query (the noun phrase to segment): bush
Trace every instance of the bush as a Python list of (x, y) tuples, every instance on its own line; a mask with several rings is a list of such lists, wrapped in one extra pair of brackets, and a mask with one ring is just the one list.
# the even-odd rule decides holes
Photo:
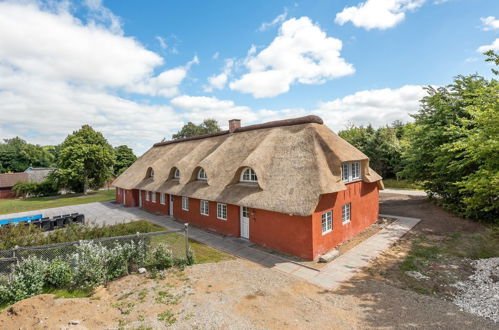
[(152, 253), (152, 263), (155, 267), (159, 269), (163, 269), (168, 268), (173, 266), (173, 262), (174, 260), (172, 251), (170, 250), (166, 244), (160, 244), (155, 247), (155, 248)]
[(29, 257), (14, 267), (12, 279), (8, 285), (8, 297), (6, 300), (9, 302), (14, 302), (42, 293), (44, 285), (45, 274), (48, 266), (48, 262), (44, 260), (34, 257)]
[(33, 182), (20, 182), (16, 183), (12, 189), (16, 194), (17, 197), (35, 197), (55, 195), (59, 192), (59, 188), (57, 184), (48, 178), (41, 183)]
[(73, 269), (69, 263), (60, 259), (54, 259), (49, 265), (45, 277), (45, 285), (49, 287), (56, 288), (62, 288), (67, 287), (70, 285), (73, 278)]
[(77, 248), (77, 252), (71, 257), (74, 268), (74, 274), (72, 284), (73, 288), (92, 289), (99, 285), (105, 283), (108, 277), (107, 264), (109, 253), (107, 249), (100, 244), (94, 244), (90, 242), (82, 242)]

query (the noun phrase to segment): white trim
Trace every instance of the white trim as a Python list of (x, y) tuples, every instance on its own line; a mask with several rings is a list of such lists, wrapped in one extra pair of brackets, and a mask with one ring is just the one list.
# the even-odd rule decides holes
[(341, 164), (341, 175), (342, 181), (346, 183), (353, 182), (361, 180), (361, 163), (360, 161), (357, 161), (353, 162), (346, 162)]
[(255, 171), (251, 168), (250, 167), (246, 167), (241, 173), (240, 178), (240, 182), (247, 182), (254, 183), (258, 182), (257, 176)]
[(174, 213), (174, 196), (172, 195), (168, 195), (170, 196), (169, 199), (169, 215), (173, 217)]
[(347, 203), (342, 206), (342, 222), (343, 224), (347, 224), (351, 222), (351, 203)]
[(157, 195), (157, 193), (155, 192), (151, 192), (151, 198), (152, 196), (151, 201), (152, 203), (156, 203)]
[(209, 202), (206, 200), (201, 200), (200, 203), (200, 214), (205, 216), (209, 216)]
[(180, 179), (180, 170), (177, 168), (176, 167), (173, 175), (174, 180), (175, 179)]
[(184, 196), (182, 196), (182, 210), (187, 211), (189, 211), (189, 198)]
[(249, 226), (250, 228), (249, 213), (249, 208), (244, 206), (240, 206), (240, 237), (247, 239), (249, 239), (250, 233)]
[(332, 232), (333, 228), (333, 216), (332, 211), (326, 211), (328, 212), (324, 212), (321, 216), (321, 225), (322, 235), (324, 235), (330, 232)]
[(145, 195), (146, 198), (146, 201), (150, 201), (150, 193), (151, 192), (147, 191), (145, 193), (146, 197)]
[(166, 193), (160, 193), (160, 204), (165, 205), (166, 203)]
[(207, 181), (207, 176), (206, 171), (202, 168), (201, 167), (198, 171), (197, 178), (199, 180)]
[(218, 219), (226, 221), (227, 219), (227, 204), (217, 203), (217, 217)]

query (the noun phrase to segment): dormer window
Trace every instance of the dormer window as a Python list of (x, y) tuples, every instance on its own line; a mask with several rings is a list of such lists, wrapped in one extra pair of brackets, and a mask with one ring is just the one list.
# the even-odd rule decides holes
[(149, 168), (148, 169), (146, 173), (146, 178), (153, 178), (154, 176), (154, 171), (151, 167)]
[(200, 168), (198, 172), (197, 179), (200, 180), (206, 181), (207, 180), (207, 176), (205, 170), (202, 168)]
[(253, 169), (248, 167), (249, 168), (245, 168), (241, 174), (240, 181), (241, 182), (248, 182), (255, 183), (258, 181), (256, 173)]
[(342, 177), (343, 182), (351, 182), (360, 180), (361, 176), (361, 167), (360, 162), (356, 161), (358, 162), (349, 162), (343, 163), (341, 167)]
[(175, 168), (175, 170), (173, 176), (174, 179), (180, 179), (180, 172), (178, 168)]

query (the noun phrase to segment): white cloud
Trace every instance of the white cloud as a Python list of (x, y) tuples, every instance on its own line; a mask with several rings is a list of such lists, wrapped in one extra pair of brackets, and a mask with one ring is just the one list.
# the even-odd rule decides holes
[(483, 53), (490, 50), (497, 51), (499, 51), (499, 38), (496, 38), (490, 45), (486, 45), (480, 46), (477, 50), (477, 52)]
[(485, 17), (480, 18), (480, 19), (482, 22), (482, 29), (485, 31), (498, 30), (499, 28), (499, 19), (497, 19), (493, 16), (489, 16), (484, 18)]
[(235, 63), (233, 59), (226, 59), (225, 64), (221, 73), (217, 75), (213, 75), (208, 78), (208, 85), (204, 86), (203, 89), (206, 92), (211, 92), (215, 89), (223, 89), (225, 86), (232, 72)]
[(288, 15), (288, 10), (289, 9), (285, 8), (283, 13), (282, 13), (277, 16), (270, 22), (265, 22), (261, 24), (258, 30), (258, 31), (262, 32), (272, 27), (280, 24), (285, 21)]
[(336, 131), (343, 129), (351, 123), (358, 125), (366, 125), (371, 124), (375, 127), (379, 127), (390, 123), (396, 120), (401, 120), (405, 122), (412, 120), (409, 114), (414, 113), (419, 109), (419, 101), (426, 93), (422, 86), (412, 85), (407, 85), (397, 89), (392, 89), (388, 88), (382, 89), (360, 91), (350, 95), (330, 101), (321, 103), (318, 109), (314, 110), (314, 114), (321, 116), (329, 127)]
[(163, 37), (159, 36), (155, 36), (155, 38), (158, 42), (162, 50), (163, 48), (163, 50), (167, 49), (168, 46), (166, 41)]
[(178, 109), (185, 110), (179, 115), (187, 121), (192, 121), (198, 123), (202, 122), (205, 119), (209, 118), (218, 120), (222, 127), (227, 127), (228, 119), (239, 118), (246, 122), (251, 122), (257, 120), (259, 117), (252, 109), (246, 106), (237, 106), (232, 100), (220, 100), (214, 97), (181, 95), (176, 97), (171, 100), (171, 105)]
[(153, 143), (170, 134), (172, 129), (180, 127), (182, 120), (171, 106), (154, 106), (131, 101), (117, 95), (122, 91), (171, 97), (179, 93), (178, 87), (185, 77), (191, 65), (199, 63), (197, 56), (185, 65), (154, 73), (165, 63), (161, 56), (147, 49), (133, 38), (124, 36), (121, 29), (121, 20), (104, 7), (100, 1), (86, 1), (89, 12), (87, 22), (75, 18), (69, 10), (69, 5), (29, 2), (0, 2), (0, 134), (4, 137), (19, 135), (27, 137), (34, 143), (60, 143), (68, 133), (87, 123), (99, 130), (114, 144), (128, 144), (138, 152), (142, 152)]
[(423, 5), (426, 0), (368, 0), (361, 3), (356, 6), (346, 7), (341, 12), (336, 15), (335, 22), (338, 24), (342, 25), (350, 21), (357, 27), (361, 27), (369, 30), (374, 28), (381, 29), (385, 29), (393, 27), (404, 20), (406, 12), (414, 10)]
[(302, 17), (298, 19), (292, 18), (283, 23), (277, 36), (270, 45), (257, 54), (255, 46), (251, 47), (243, 64), (249, 69), (249, 73), (244, 74), (241, 78), (230, 83), (230, 88), (244, 93), (251, 93), (255, 98), (273, 97), (288, 91), (292, 83), (313, 84), (321, 84), (327, 80), (348, 75), (354, 72), (354, 67), (339, 56), (342, 46), (341, 40), (327, 36), (324, 32), (307, 17)]
[(214, 53), (212, 57), (213, 60), (215, 60), (219, 58), (220, 54), (218, 51)]

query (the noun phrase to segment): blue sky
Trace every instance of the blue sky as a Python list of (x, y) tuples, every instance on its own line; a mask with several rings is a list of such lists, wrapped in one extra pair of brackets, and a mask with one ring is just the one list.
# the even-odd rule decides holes
[(246, 1), (109, 1), (87, 0), (82, 2), (0, 1), (0, 113), (3, 119), (0, 123), (0, 139), (18, 135), (36, 143), (58, 143), (69, 133), (87, 123), (102, 131), (113, 145), (127, 144), (140, 154), (156, 141), (169, 137), (187, 121), (199, 122), (205, 118), (216, 118), (224, 127), (228, 118), (239, 117), (246, 124), (310, 114), (320, 115), (329, 127), (337, 131), (352, 123), (382, 126), (396, 119), (408, 121), (418, 107), (418, 100), (425, 94), (421, 86), (449, 84), (456, 74), (478, 73), (491, 78), (490, 66), (484, 63), (480, 50), (499, 49), (499, 1), (481, 0)]

